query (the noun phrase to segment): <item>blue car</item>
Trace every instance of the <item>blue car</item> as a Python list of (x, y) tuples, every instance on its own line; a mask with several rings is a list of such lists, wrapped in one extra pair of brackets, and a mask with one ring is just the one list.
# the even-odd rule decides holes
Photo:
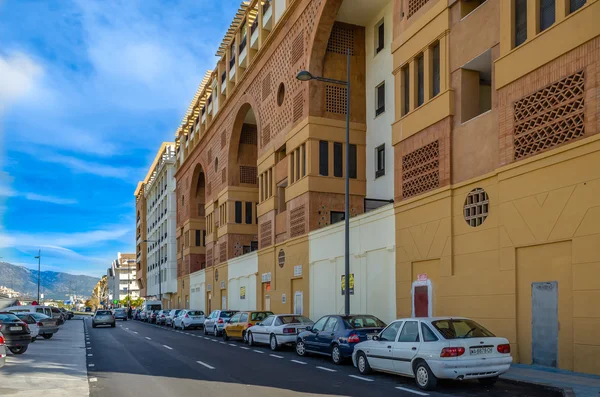
[(305, 330), (298, 335), (296, 343), (296, 353), (300, 356), (304, 356), (309, 353), (313, 353), (331, 356), (332, 360), (335, 364), (341, 364), (346, 358), (351, 357), (354, 350), (354, 346), (359, 343), (367, 340), (378, 334), (382, 329), (386, 327), (386, 324), (376, 317), (371, 315), (352, 315), (348, 316), (334, 315), (327, 315), (322, 317), (312, 326), (307, 326)]

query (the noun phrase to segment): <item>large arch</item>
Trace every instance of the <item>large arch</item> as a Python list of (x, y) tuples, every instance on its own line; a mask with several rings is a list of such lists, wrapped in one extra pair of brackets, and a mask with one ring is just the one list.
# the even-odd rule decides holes
[(190, 183), (189, 196), (190, 205), (189, 206), (189, 218), (204, 217), (205, 212), (204, 207), (206, 200), (206, 175), (201, 164), (197, 163), (194, 167)]
[[(257, 106), (253, 106), (254, 100), (247, 93), (241, 100), (242, 105), (239, 106), (234, 119), (230, 136), (228, 152), (227, 177), (227, 185), (238, 186), (258, 187), (257, 169), (259, 133), (261, 129), (260, 120)], [(254, 179), (254, 183), (249, 182)]]

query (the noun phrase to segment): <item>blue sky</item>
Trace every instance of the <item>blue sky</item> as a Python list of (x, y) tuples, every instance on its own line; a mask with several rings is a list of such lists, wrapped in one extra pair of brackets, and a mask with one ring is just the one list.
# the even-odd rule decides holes
[(138, 181), (143, 178), (161, 142), (171, 140), (206, 70), (213, 69), (216, 63), (215, 53), (241, 1), (169, 0), (102, 0), (60, 1), (0, 0), (0, 254), (1, 260), (30, 267), (37, 267), (35, 256), (42, 249), (42, 269), (101, 276), (119, 252), (135, 252), (135, 200), (133, 194)]

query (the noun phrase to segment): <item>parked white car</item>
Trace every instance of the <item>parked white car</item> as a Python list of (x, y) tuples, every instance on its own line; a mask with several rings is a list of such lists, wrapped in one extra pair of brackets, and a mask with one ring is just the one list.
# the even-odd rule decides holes
[(180, 309), (172, 309), (168, 314), (165, 319), (165, 325), (168, 326), (175, 328), (174, 327), (174, 319), (180, 314), (182, 310)]
[(435, 317), (437, 318), (411, 318), (399, 319), (393, 322), (376, 336), (370, 340), (356, 344), (352, 357), (353, 363), (361, 374), (369, 374), (372, 370), (397, 374), (415, 378), (417, 385), (423, 390), (431, 390), (436, 387), (438, 378), (459, 380), (468, 379), (477, 379), (484, 385), (493, 385), (500, 375), (508, 371), (512, 360), (510, 353), (510, 345), (507, 339), (496, 336), (475, 321), (465, 318)]
[(204, 312), (199, 310), (189, 310), (187, 309), (180, 312), (178, 316), (174, 318), (174, 328), (179, 328), (183, 330), (190, 328), (196, 328), (196, 329), (204, 327), (204, 323), (206, 319)]
[(298, 334), (306, 329), (306, 326), (313, 325), (313, 321), (306, 317), (300, 315), (290, 314), (283, 314), (281, 315), (272, 315), (265, 318), (262, 322), (251, 327), (247, 330), (247, 339), (250, 346), (254, 344), (268, 344), (272, 350), (276, 351), (280, 345), (291, 345), (295, 343)]
[(31, 314), (33, 313), (15, 313), (16, 316), (27, 324), (30, 332), (31, 340), (34, 343), (36, 339), (39, 335), (40, 329), (37, 319)]

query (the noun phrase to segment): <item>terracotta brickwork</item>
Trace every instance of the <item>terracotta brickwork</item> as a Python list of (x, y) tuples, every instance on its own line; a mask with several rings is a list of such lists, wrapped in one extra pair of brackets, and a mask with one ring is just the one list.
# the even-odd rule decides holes
[(600, 58), (600, 38), (595, 38), (561, 57), (543, 66), (524, 77), (498, 90), (499, 108), (499, 165), (505, 165), (523, 158), (543, 152), (577, 139), (598, 133), (598, 126)]

